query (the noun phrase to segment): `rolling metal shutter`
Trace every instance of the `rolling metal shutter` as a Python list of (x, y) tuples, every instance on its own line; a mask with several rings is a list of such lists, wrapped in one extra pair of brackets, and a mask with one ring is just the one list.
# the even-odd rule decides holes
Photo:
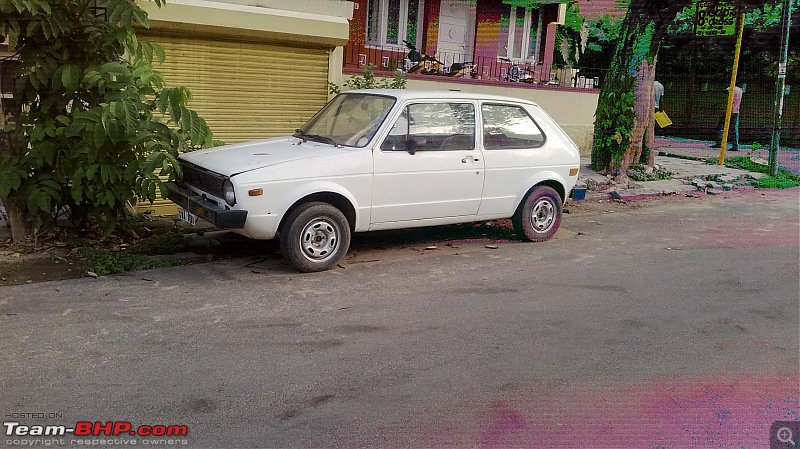
[(156, 36), (147, 39), (161, 44), (167, 55), (164, 63), (154, 65), (165, 77), (168, 86), (187, 86), (193, 95), (189, 106), (205, 119), (213, 131), (215, 139), (228, 143), (232, 143), (291, 134), (323, 106), (327, 102), (328, 54), (327, 49), (316, 49), (277, 44), (235, 42)]
[[(227, 144), (291, 134), (309, 119), (327, 102), (328, 50), (292, 46), (287, 44), (274, 44), (222, 41), (176, 37), (145, 35), (141, 38), (159, 43), (165, 49), (166, 61), (153, 64), (164, 76), (168, 87), (185, 86), (192, 92), (192, 99), (188, 105), (206, 120), (216, 140), (220, 140)], [(158, 199), (151, 205), (147, 202), (137, 204), (137, 211), (148, 211), (156, 215), (176, 214), (176, 206), (171, 201)]]

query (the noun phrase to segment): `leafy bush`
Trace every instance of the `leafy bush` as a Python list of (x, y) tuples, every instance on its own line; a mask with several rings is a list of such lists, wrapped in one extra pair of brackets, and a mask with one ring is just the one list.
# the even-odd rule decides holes
[(379, 79), (375, 77), (374, 69), (374, 65), (369, 64), (364, 66), (364, 76), (352, 76), (341, 87), (334, 83), (328, 82), (329, 92), (332, 94), (337, 94), (341, 92), (342, 88), (353, 89), (404, 89), (406, 86), (405, 74), (396, 71), (394, 77), (390, 79), (384, 78)]
[[(69, 208), (71, 218), (79, 223), (98, 222), (106, 234), (111, 232), (131, 201), (138, 197), (153, 201), (167, 193), (158, 175), (176, 177), (179, 169), (176, 158), (179, 152), (212, 145), (212, 135), (204, 120), (186, 106), (192, 95), (185, 87), (167, 88), (162, 75), (151, 67), (154, 60), (163, 61), (166, 55), (159, 45), (137, 40), (134, 27), (148, 27), (147, 15), (135, 2), (128, 0), (109, 0), (104, 16), (99, 14), (84, 0), (11, 0), (0, 2), (0, 35), (7, 37), (8, 47), (18, 55), (13, 99), (0, 110), (19, 111), (3, 129), (4, 145), (0, 147), (0, 196), (24, 213), (35, 229), (52, 220), (53, 211), (58, 208)], [(164, 0), (155, 0), (160, 7)]]

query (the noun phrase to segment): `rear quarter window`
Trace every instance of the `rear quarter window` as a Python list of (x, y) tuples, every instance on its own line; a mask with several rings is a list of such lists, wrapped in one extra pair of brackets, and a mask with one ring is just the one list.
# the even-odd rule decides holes
[(538, 148), (544, 145), (546, 137), (543, 131), (523, 107), (515, 105), (489, 104), (483, 104), (481, 108), (483, 119), (483, 132), (484, 148), (488, 150)]

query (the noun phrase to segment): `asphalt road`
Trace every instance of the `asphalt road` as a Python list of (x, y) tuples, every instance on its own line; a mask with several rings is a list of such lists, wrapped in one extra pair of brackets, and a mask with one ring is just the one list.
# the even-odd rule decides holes
[[(572, 207), (555, 239), (545, 243), (502, 242), (493, 250), (480, 241), (466, 241), (425, 251), (429, 242), (384, 243), (370, 236), (358, 238), (345, 267), (319, 274), (298, 274), (274, 257), (250, 257), (111, 277), (0, 287), (0, 412), (8, 423), (70, 426), (78, 421), (127, 421), (139, 425), (187, 425), (189, 435), (169, 438), (119, 436), (115, 448), (156, 442), (173, 447), (502, 447), (671, 448), (768, 447), (770, 423), (778, 419), (800, 419), (800, 189), (785, 191), (736, 193), (700, 199), (669, 198), (638, 206), (589, 205)], [(65, 436), (53, 446), (98, 445), (114, 438)], [(0, 445), (45, 444), (46, 436), (6, 435)]]

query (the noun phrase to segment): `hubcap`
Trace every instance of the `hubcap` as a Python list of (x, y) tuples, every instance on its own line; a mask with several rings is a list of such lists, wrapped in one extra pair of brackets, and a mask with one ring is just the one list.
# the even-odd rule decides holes
[(555, 205), (547, 198), (542, 198), (536, 202), (532, 208), (530, 218), (532, 227), (538, 232), (544, 233), (548, 231), (553, 225), (555, 221), (556, 211)]
[(304, 256), (308, 259), (315, 262), (324, 261), (334, 254), (339, 242), (340, 229), (335, 223), (323, 217), (319, 217), (312, 220), (306, 225), (300, 235), (300, 245)]

